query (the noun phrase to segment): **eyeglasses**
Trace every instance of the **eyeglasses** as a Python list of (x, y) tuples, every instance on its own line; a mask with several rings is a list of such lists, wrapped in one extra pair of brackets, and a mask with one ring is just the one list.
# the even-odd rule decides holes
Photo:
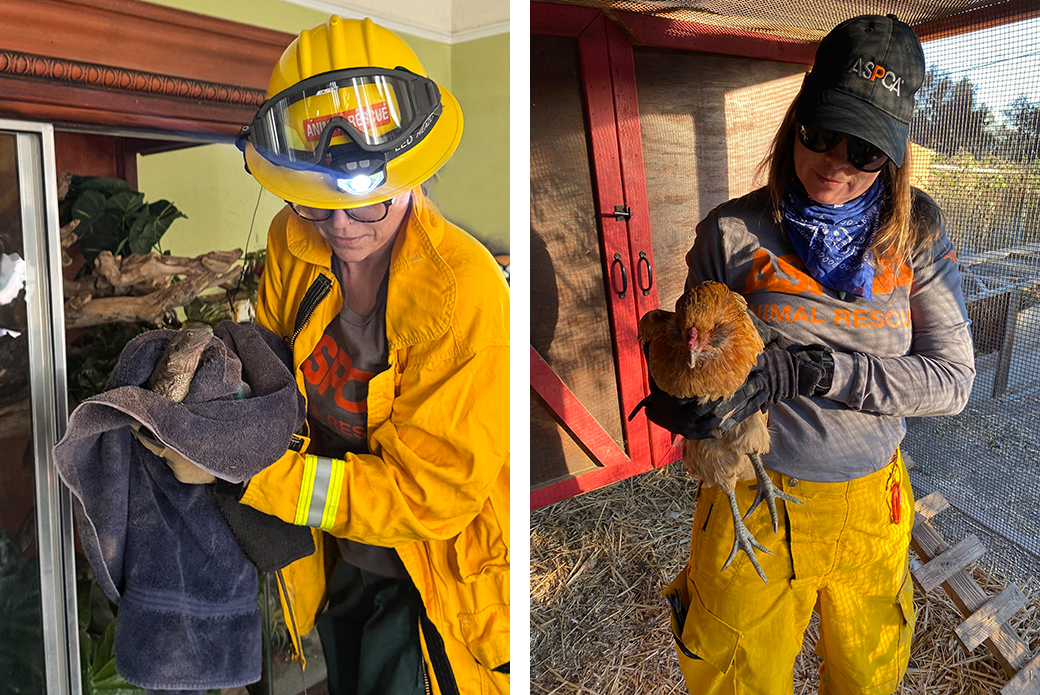
[[(343, 209), (347, 216), (356, 221), (366, 223), (374, 223), (382, 221), (386, 218), (393, 199), (361, 207)], [(308, 221), (325, 221), (331, 218), (336, 209), (329, 209), (309, 207), (286, 201), (293, 211), (302, 218)]]
[(812, 152), (819, 153), (827, 152), (837, 146), (843, 139), (847, 140), (847, 158), (849, 163), (858, 170), (870, 173), (879, 172), (889, 160), (887, 155), (879, 148), (872, 144), (857, 137), (840, 132), (810, 127), (799, 124), (796, 130), (796, 134), (800, 143)]

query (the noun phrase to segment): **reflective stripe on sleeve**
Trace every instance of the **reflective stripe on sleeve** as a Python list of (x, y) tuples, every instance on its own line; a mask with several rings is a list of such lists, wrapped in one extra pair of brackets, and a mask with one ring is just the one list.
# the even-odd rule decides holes
[(304, 473), (294, 521), (295, 525), (303, 525), (328, 530), (333, 524), (338, 506), (346, 464), (343, 460), (311, 455), (306, 455)]

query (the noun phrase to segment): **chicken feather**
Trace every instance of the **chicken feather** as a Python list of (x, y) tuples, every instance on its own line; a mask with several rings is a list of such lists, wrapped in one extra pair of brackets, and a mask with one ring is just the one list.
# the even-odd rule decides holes
[[(746, 381), (765, 345), (748, 312), (746, 299), (720, 283), (708, 281), (689, 288), (676, 302), (675, 311), (653, 310), (643, 316), (638, 325), (638, 340), (645, 346), (649, 371), (658, 386), (670, 395), (703, 403), (732, 396)], [(728, 495), (734, 519), (734, 547), (722, 570), (732, 562), (738, 549), (743, 550), (762, 579), (767, 580), (756, 559), (753, 547), (768, 552), (745, 527), (736, 504), (735, 490), (738, 480), (758, 479), (758, 495), (748, 515), (765, 499), (770, 510), (775, 533), (778, 525), (774, 497), (800, 502), (774, 486), (761, 466), (760, 455), (769, 452), (768, 422), (766, 413), (755, 413), (728, 432), (714, 430), (712, 438), (683, 441), (682, 461), (688, 471), (706, 484), (718, 487)]]

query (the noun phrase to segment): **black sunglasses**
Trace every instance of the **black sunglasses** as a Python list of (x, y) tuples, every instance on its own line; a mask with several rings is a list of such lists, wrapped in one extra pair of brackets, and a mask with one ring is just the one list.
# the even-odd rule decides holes
[(843, 139), (847, 140), (847, 159), (852, 166), (861, 171), (872, 173), (880, 171), (888, 161), (888, 157), (881, 149), (870, 143), (857, 137), (842, 132), (815, 128), (798, 124), (796, 134), (800, 143), (812, 152), (821, 153), (827, 152), (837, 146)]

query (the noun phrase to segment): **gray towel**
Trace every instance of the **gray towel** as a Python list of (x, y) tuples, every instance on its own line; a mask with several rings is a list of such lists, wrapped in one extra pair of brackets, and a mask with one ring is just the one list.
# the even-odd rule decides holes
[[(53, 451), (60, 476), (73, 492), (83, 549), (104, 592), (120, 605), (115, 636), (116, 668), (128, 682), (152, 690), (202, 690), (255, 683), (261, 676), (261, 639), (256, 570), (244, 555), (204, 486), (180, 484), (165, 463), (131, 435), (130, 424), (141, 423), (165, 444), (219, 478), (233, 482), (246, 480), (282, 456), (305, 417), (303, 399), (288, 368), (288, 349), (275, 335), (256, 325), (225, 322), (218, 326), (183, 403), (175, 403), (143, 388), (173, 331), (151, 331), (128, 342), (104, 392), (80, 404), (70, 416), (68, 431)], [(242, 380), (248, 384), (251, 397), (236, 399)]]

